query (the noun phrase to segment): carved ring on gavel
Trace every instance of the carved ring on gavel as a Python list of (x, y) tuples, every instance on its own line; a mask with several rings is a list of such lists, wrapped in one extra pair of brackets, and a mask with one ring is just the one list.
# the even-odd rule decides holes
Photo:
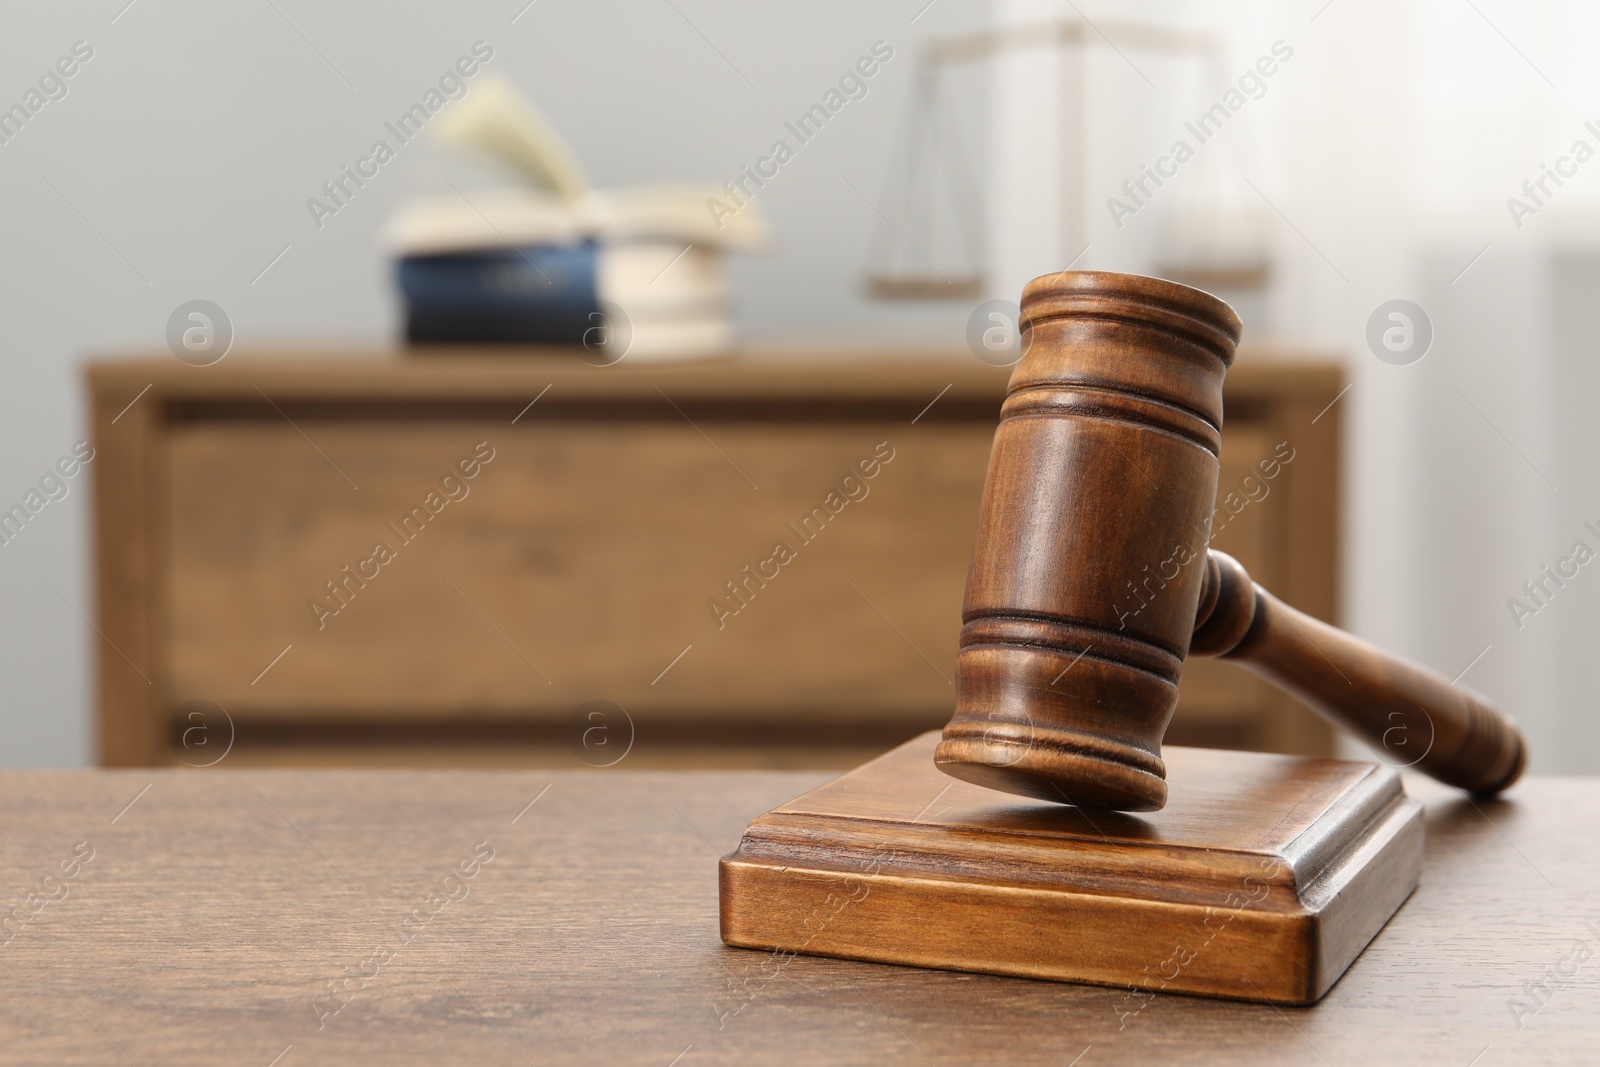
[(1160, 745), (1175, 708), (1185, 655), (1218, 656), (1259, 674), (1405, 765), (1472, 793), (1493, 794), (1513, 784), (1524, 766), (1524, 744), (1515, 723), (1469, 689), (1286, 606), (1253, 582), (1238, 561), (1207, 548), (1219, 476), (1224, 377), (1240, 337), (1241, 321), (1225, 302), (1199, 290), (1164, 280), (1105, 272), (1063, 272), (1033, 280), (1024, 291), (1020, 321), (1026, 353), (1012, 374), (990, 457), (965, 599), (957, 669), (957, 707), (934, 756), (941, 769), (957, 778), (1004, 791), (1087, 807), (1140, 811), (1161, 809), (1168, 795)]

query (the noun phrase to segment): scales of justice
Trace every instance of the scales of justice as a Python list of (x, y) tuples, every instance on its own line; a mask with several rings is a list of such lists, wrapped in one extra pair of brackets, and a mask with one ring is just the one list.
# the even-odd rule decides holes
[[(1175, 280), (1071, 269), (1035, 279), (1023, 291), (1019, 325), (1025, 354), (1013, 369), (991, 451), (962, 613), (954, 715), (941, 733), (928, 733), (754, 820), (720, 866), (721, 935), (726, 944), (755, 949), (1288, 1004), (1312, 1004), (1327, 992), (1419, 884), (1424, 846), (1422, 811), (1391, 766), (1370, 762), (1162, 746), (1186, 656), (1217, 656), (1265, 678), (1405, 765), (1474, 794), (1494, 795), (1517, 781), (1526, 751), (1516, 725), (1473, 692), (1283, 604), (1208, 542), (1218, 483), (1224, 384), (1242, 324), (1225, 300)], [(1060, 49), (1063, 260), (1084, 243), (1082, 47), (1094, 40), (1081, 23), (1050, 23), (933, 42), (925, 51), (903, 170), (910, 204), (941, 69), (1017, 49), (1046, 46)], [(973, 298), (982, 291), (977, 270), (926, 271), (876, 256), (867, 291), (886, 299)], [(1209, 288), (1249, 288), (1265, 281), (1265, 259), (1201, 254), (1198, 271), (1162, 270)], [(1116, 37), (1130, 47), (1215, 58), (1209, 38), (1124, 23)], [(975, 262), (977, 226), (961, 242)], [(1132, 589), (1143, 606), (1126, 612)]]

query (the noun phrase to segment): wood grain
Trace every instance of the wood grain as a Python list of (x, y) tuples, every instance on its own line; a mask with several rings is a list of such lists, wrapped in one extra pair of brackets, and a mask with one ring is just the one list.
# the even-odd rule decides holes
[(1291, 1004), (1312, 1003), (1322, 996), (1415, 888), (1424, 856), (1420, 806), (1402, 793), (1397, 772), (1363, 762), (1167, 747), (1172, 802), (1162, 812), (1136, 817), (1017, 798), (963, 782), (945, 785), (932, 758), (940, 734), (933, 731), (753, 821), (721, 869), (721, 931), (726, 943), (745, 947), (962, 970)]
[[(84, 840), (95, 850), (61, 901), (49, 903), (0, 950), (0, 1063), (125, 1063), (198, 1064), (310, 1065), (355, 1063), (624, 1064), (870, 1064), (1128, 1064), (1445, 1065), (1582, 1064), (1600, 1047), (1600, 963), (1592, 958), (1555, 984), (1576, 943), (1600, 947), (1594, 888), (1600, 881), (1600, 782), (1527, 778), (1495, 804), (1477, 804), (1420, 778), (1406, 783), (1427, 805), (1428, 854), (1420, 888), (1317, 1007), (1300, 1009), (807, 957), (777, 967), (769, 954), (722, 946), (717, 931), (717, 863), (750, 820), (822, 782), (818, 773), (236, 772), (127, 771), (0, 774), (0, 903), (9, 914)], [(450, 903), (319, 1031), (312, 1001), (346, 969), (395, 944), (397, 926), (481, 840), (497, 849), (462, 901)], [(1518, 1017), (1530, 983), (1545, 983), (1541, 1008)]]
[(1026, 352), (1011, 374), (985, 481), (962, 614), (955, 708), (935, 757), (945, 773), (979, 785), (1042, 799), (1126, 811), (1157, 811), (1168, 795), (1160, 748), (1173, 714), (1203, 582), (1205, 553), (1213, 530), (1229, 512), (1217, 513), (1225, 376), (1240, 338), (1241, 322), (1231, 308), (1215, 296), (1166, 280), (1101, 271), (1065, 271), (1032, 280), (1024, 289), (1020, 314)]
[(1205, 605), (1197, 625), (1192, 653), (1215, 655), (1243, 666), (1300, 697), (1386, 755), (1450, 784), (1477, 794), (1494, 794), (1512, 785), (1525, 768), (1526, 748), (1518, 726), (1477, 693), (1424, 667), (1388, 653), (1281, 603), (1253, 582), (1237, 560), (1214, 550), (1207, 561)]

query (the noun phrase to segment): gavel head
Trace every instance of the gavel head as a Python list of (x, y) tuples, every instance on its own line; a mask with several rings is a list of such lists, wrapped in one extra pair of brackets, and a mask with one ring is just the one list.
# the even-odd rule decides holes
[(1165, 280), (1105, 272), (1062, 272), (1033, 280), (1024, 290), (1020, 324), (1026, 353), (1011, 376), (990, 458), (964, 604), (957, 670), (957, 706), (934, 757), (942, 770), (958, 778), (1000, 790), (1082, 806), (1134, 811), (1160, 809), (1167, 795), (1160, 743), (1174, 711), (1181, 668), (1194, 629), (1218, 480), (1223, 381), (1240, 335), (1240, 319), (1224, 301), (1198, 290)]

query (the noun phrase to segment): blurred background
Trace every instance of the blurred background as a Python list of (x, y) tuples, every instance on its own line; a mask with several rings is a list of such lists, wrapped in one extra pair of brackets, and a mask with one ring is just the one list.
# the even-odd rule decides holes
[[(0, 395), (0, 506), (21, 506), (0, 547), (0, 764), (21, 767), (114, 763), (843, 766), (947, 718), (966, 553), (1008, 355), (985, 339), (1033, 276), (1069, 267), (1161, 274), (1218, 291), (1244, 316), (1247, 338), (1231, 383), (1224, 492), (1285, 441), (1296, 457), (1218, 539), (1289, 600), (1483, 691), (1525, 725), (1536, 773), (1600, 771), (1593, 640), (1600, 631), (1600, 472), (1595, 471), (1595, 284), (1600, 282), (1600, 75), (1585, 53), (1600, 13), (1573, 2), (1094, 3), (824, 0), (794, 8), (694, 0), (402, 3), (335, 9), (294, 0), (218, 5), (112, 0), (17, 9), (0, 44), (0, 169), (6, 389)], [(578, 314), (609, 291), (639, 322), (637, 345), (482, 351), (454, 320), (418, 317), (424, 290), (448, 304), (457, 281), (514, 304), (525, 268), (578, 271)], [(1201, 670), (1187, 686), (1173, 740), (1330, 752), (1332, 736), (1252, 683)], [(518, 170), (505, 128), (542, 133), (545, 155)], [(396, 259), (467, 274), (414, 275), (410, 314), (396, 282)], [(483, 108), (508, 83), (537, 111)], [(413, 545), (399, 525), (419, 505), (429, 528)], [(813, 545), (798, 526), (819, 505), (829, 521)], [(400, 118), (421, 101), (429, 129), (412, 136)], [(599, 266), (560, 256), (598, 240)], [(436, 343), (402, 356), (407, 331)]]

